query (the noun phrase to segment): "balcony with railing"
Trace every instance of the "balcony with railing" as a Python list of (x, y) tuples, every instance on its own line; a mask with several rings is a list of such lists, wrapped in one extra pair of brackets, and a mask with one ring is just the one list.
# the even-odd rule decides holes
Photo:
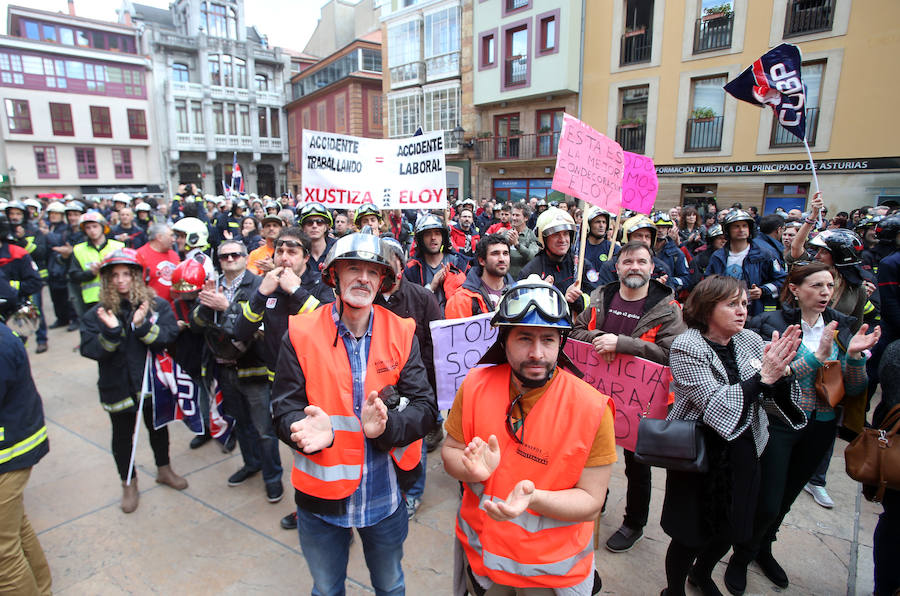
[(214, 85), (209, 86), (211, 98), (215, 99), (249, 101), (249, 90), (244, 88), (234, 87), (229, 87)]
[[(776, 116), (773, 120), (772, 130), (770, 137), (770, 148), (791, 147), (798, 147), (803, 146), (803, 142), (790, 132), (780, 125)], [(812, 146), (815, 144), (817, 128), (819, 116), (819, 108), (806, 108), (806, 135), (808, 144)]]
[(788, 37), (831, 30), (833, 23), (835, 0), (790, 0), (786, 9), (784, 33), (784, 37)]
[(560, 132), (548, 132), (546, 133), (526, 134), (498, 137), (484, 137), (475, 139), (475, 157), (477, 161), (533, 160), (555, 160), (557, 154)]
[(420, 84), (425, 81), (425, 62), (418, 61), (390, 68), (391, 88), (397, 88), (405, 86)]
[(200, 151), (206, 150), (206, 136), (202, 133), (176, 133), (176, 145), (175, 149), (181, 151), (193, 150)]
[(689, 118), (687, 122), (685, 142), (685, 152), (704, 151), (717, 151), (721, 149), (721, 144), (724, 116), (714, 116), (716, 117), (693, 118)]
[(504, 0), (506, 4), (506, 10), (511, 11), (526, 7), (528, 4), (529, 0)]
[(707, 15), (696, 20), (695, 24), (693, 54), (722, 49), (731, 48), (734, 19), (734, 13), (718, 15)]
[(196, 37), (187, 36), (174, 33), (161, 32), (157, 32), (154, 40), (157, 45), (171, 48), (182, 49), (196, 49), (198, 46), (198, 42)]
[(639, 123), (635, 124), (630, 124), (618, 125), (616, 128), (616, 141), (621, 146), (623, 150), (634, 153), (643, 154), (645, 150), (646, 127), (646, 123)]
[(195, 83), (176, 81), (169, 80), (168, 83), (170, 97), (202, 99), (203, 93), (203, 87), (201, 84)]
[(506, 87), (522, 85), (527, 84), (528, 64), (527, 56), (518, 56), (511, 58), (507, 58), (505, 62), (505, 70), (504, 75)]
[(259, 138), (259, 148), (263, 151), (281, 151), (282, 147), (282, 140), (278, 138)]
[(652, 42), (652, 33), (649, 26), (638, 26), (626, 31), (621, 38), (620, 53), (620, 66), (625, 66), (649, 62), (651, 58)]
[(458, 76), (460, 71), (460, 51), (455, 51), (448, 53), (426, 58), (425, 63), (426, 77), (429, 82), (449, 77)]
[(273, 63), (277, 63), (281, 62), (281, 54), (274, 48), (263, 47), (258, 45), (252, 45), (252, 52), (255, 60)]
[(280, 106), (284, 104), (284, 102), (281, 94), (268, 91), (261, 91), (257, 90), (255, 94), (258, 104)]

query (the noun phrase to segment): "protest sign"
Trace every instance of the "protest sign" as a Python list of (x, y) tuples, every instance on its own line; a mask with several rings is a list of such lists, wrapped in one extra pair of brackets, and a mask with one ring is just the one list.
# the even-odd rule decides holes
[(434, 363), (437, 389), (438, 407), (446, 410), (452, 406), (456, 392), (471, 368), (473, 368), (497, 337), (497, 329), (492, 327), (490, 323), (493, 313), (487, 313), (465, 318), (433, 321), (430, 323), (433, 345)]
[(614, 141), (569, 114), (565, 114), (557, 154), (557, 161), (552, 184), (553, 189), (571, 195), (615, 213), (620, 209), (622, 198), (622, 184), (624, 172), (624, 158), (622, 148)]
[(642, 414), (650, 403), (648, 418), (666, 418), (670, 379), (670, 372), (668, 367), (631, 355), (619, 354), (612, 363), (608, 363), (595, 351), (592, 344), (574, 340), (568, 340), (564, 348), (565, 352), (573, 362), (584, 374), (583, 380), (595, 387), (603, 394), (613, 400), (616, 409), (615, 428), (616, 443), (629, 451), (634, 451), (637, 435), (638, 424)]
[(298, 199), (300, 203), (317, 202), (329, 208), (354, 209), (363, 203), (372, 202), (382, 209), (442, 209), (447, 206), (446, 177), (443, 131), (438, 131), (404, 139), (372, 139), (303, 129), (302, 138), (302, 191)]
[(649, 215), (655, 202), (659, 186), (655, 165), (651, 158), (624, 150), (625, 167), (622, 188), (622, 208)]

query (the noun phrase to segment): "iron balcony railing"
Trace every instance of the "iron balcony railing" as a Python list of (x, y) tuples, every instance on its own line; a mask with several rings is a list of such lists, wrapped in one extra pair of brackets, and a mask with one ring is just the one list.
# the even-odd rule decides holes
[(730, 48), (732, 43), (732, 38), (734, 19), (734, 13), (714, 18), (703, 17), (696, 20), (695, 24), (693, 54), (715, 50)]
[[(779, 124), (777, 117), (773, 119), (773, 123), (770, 138), (770, 148), (802, 146), (802, 140), (798, 138)], [(818, 121), (819, 117), (819, 108), (806, 108), (806, 135), (808, 144), (811, 146), (815, 144)]]
[(645, 123), (634, 125), (619, 125), (616, 129), (616, 142), (625, 150), (634, 153), (643, 154), (645, 151), (646, 125)]
[(478, 161), (518, 160), (555, 159), (557, 154), (560, 132), (553, 132), (496, 137), (484, 137), (475, 139), (475, 156)]
[(709, 118), (690, 118), (687, 122), (685, 152), (698, 151), (716, 151), (721, 149), (721, 142), (724, 116), (717, 116)]
[(651, 58), (652, 40), (652, 33), (649, 27), (641, 27), (627, 32), (621, 37), (620, 60), (620, 66), (624, 66), (642, 63), (649, 62)]
[(833, 23), (835, 0), (790, 0), (786, 10), (784, 36), (787, 37), (831, 30)]
[(525, 84), (527, 81), (527, 56), (520, 56), (506, 59), (505, 70), (505, 76), (506, 86), (513, 86)]

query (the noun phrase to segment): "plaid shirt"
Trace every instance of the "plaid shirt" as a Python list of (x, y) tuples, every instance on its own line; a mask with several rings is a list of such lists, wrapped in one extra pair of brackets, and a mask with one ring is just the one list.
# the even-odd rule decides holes
[[(743, 390), (740, 384), (730, 384), (725, 366), (697, 329), (689, 329), (674, 340), (670, 354), (670, 365), (674, 386), (675, 400), (667, 419), (700, 420), (727, 440), (734, 440), (750, 427), (754, 439), (757, 455), (761, 454), (768, 440), (768, 415), (774, 415), (796, 430), (805, 426), (806, 419), (795, 405), (799, 398), (797, 383), (792, 383), (790, 403), (780, 403), (768, 397), (747, 406), (745, 415)], [(732, 338), (741, 382), (760, 372), (764, 342), (755, 332), (744, 329)]]
[[(366, 438), (363, 469), (359, 487), (348, 497), (346, 513), (339, 515), (314, 514), (319, 518), (331, 524), (342, 527), (368, 527), (380, 522), (396, 511), (400, 503), (400, 491), (396, 473), (391, 457), (388, 453), (375, 448), (372, 440)], [(332, 315), (347, 352), (353, 378), (353, 408), (357, 417), (361, 417), (361, 409), (366, 397), (364, 389), (368, 354), (371, 342), (373, 317), (370, 313), (368, 328), (364, 336), (358, 340), (339, 319), (337, 307), (332, 304)]]

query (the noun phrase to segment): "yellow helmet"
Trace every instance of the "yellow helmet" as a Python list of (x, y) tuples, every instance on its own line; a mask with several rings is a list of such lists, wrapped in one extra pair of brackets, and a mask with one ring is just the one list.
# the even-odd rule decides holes
[(550, 207), (540, 214), (537, 219), (536, 224), (537, 240), (541, 247), (545, 247), (544, 242), (545, 237), (560, 231), (569, 231), (573, 240), (576, 229), (576, 225), (571, 215), (567, 212), (561, 209), (554, 207)]

